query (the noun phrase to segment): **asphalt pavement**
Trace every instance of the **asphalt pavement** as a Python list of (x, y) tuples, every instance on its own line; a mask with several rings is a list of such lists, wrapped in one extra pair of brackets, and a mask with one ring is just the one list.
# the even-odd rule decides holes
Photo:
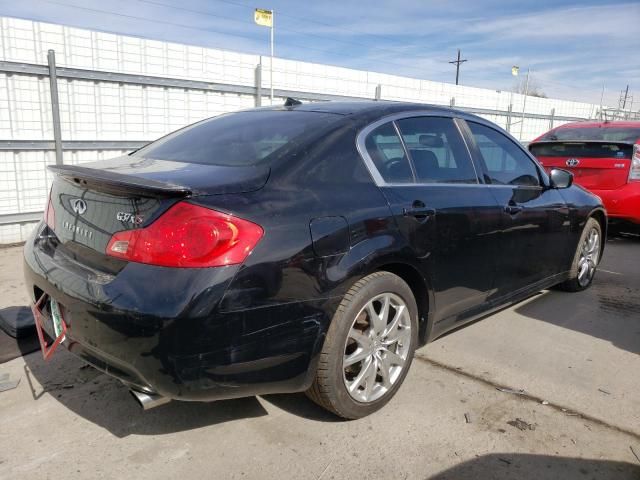
[[(89, 367), (64, 350), (45, 363), (39, 351), (0, 365), (0, 374), (21, 381), (16, 389), (0, 392), (0, 478), (90, 478), (337, 479), (640, 479), (640, 237), (611, 238), (592, 289), (577, 294), (546, 290), (528, 300), (450, 334), (419, 350), (407, 379), (395, 398), (382, 411), (358, 421), (341, 421), (316, 406), (302, 394), (255, 397), (211, 403), (171, 403), (143, 413), (121, 383)], [(0, 248), (0, 309), (28, 301), (22, 280), (21, 249)]]

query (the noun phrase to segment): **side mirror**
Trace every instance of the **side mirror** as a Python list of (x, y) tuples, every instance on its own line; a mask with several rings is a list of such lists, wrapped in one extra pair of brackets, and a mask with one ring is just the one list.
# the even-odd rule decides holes
[(564, 170), (555, 168), (551, 170), (549, 175), (550, 179), (551, 188), (562, 189), (570, 187), (573, 183), (573, 175), (571, 172)]

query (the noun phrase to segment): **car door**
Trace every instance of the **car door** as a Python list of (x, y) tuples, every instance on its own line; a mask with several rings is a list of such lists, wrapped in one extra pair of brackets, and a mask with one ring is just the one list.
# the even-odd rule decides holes
[(377, 181), (386, 197), (399, 228), (412, 247), (414, 254), (422, 264), (434, 290), (435, 312), (434, 319), (436, 323), (447, 319), (458, 320), (466, 318), (466, 314), (483, 305), (493, 281), (500, 217), (499, 208), (493, 195), (480, 181), (468, 149), (453, 118), (426, 115), (398, 117), (371, 130), (366, 139), (368, 157), (379, 175)]
[(492, 299), (504, 296), (547, 280), (568, 268), (570, 254), (568, 250), (569, 226), (569, 210), (558, 190), (549, 188), (546, 175), (524, 148), (505, 134), (487, 124), (466, 120), (467, 132), (471, 137), (470, 143), (490, 190), (501, 207), (501, 218), (500, 254)]

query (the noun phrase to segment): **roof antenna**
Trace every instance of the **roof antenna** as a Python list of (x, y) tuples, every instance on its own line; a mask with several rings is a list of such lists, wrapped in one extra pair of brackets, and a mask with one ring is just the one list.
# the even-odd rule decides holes
[(302, 102), (296, 99), (289, 97), (287, 97), (284, 104), (285, 107), (290, 107), (298, 105), (302, 105)]

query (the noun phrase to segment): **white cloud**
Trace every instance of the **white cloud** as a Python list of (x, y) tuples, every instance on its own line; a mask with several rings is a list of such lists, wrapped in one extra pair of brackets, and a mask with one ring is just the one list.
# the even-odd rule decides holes
[(599, 41), (616, 39), (630, 42), (634, 41), (631, 34), (637, 26), (640, 18), (640, 3), (628, 3), (591, 6), (584, 6), (564, 8), (554, 8), (541, 12), (494, 18), (472, 26), (469, 31), (473, 33), (485, 34), (497, 39), (510, 38), (540, 38), (551, 41), (566, 41), (567, 38), (585, 37)]

